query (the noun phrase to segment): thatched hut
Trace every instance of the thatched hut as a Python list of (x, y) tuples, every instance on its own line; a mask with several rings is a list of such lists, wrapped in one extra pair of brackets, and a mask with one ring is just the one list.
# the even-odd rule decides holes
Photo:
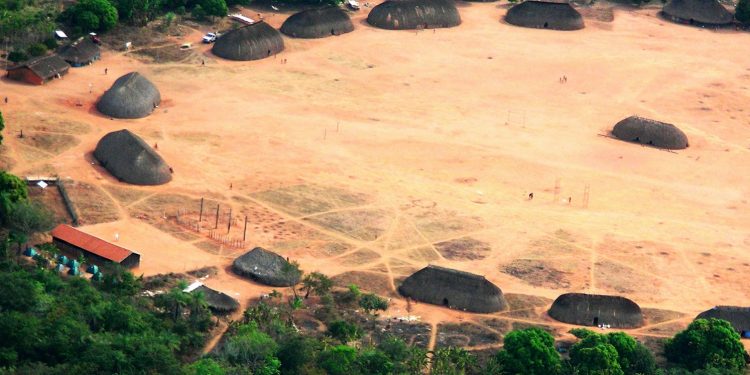
[(212, 53), (220, 57), (231, 60), (242, 61), (256, 60), (266, 58), (281, 52), (284, 48), (284, 44), (283, 39), (279, 31), (264, 22), (258, 22), (231, 31), (219, 37), (214, 44), (212, 48)]
[(583, 29), (585, 25), (581, 14), (571, 6), (569, 2), (565, 0), (530, 0), (518, 4), (510, 8), (507, 12), (505, 18), (506, 22), (513, 25), (531, 28), (559, 30), (569, 31)]
[(212, 289), (204, 285), (202, 285), (192, 291), (191, 293), (203, 293), (206, 303), (211, 310), (219, 314), (224, 314), (236, 311), (240, 306), (238, 301), (225, 293)]
[(73, 67), (81, 67), (92, 63), (100, 58), (100, 47), (89, 38), (82, 37), (77, 40), (58, 49), (57, 54), (59, 56)]
[(461, 23), (461, 18), (453, 0), (387, 0), (372, 9), (368, 15), (367, 22), (371, 25), (379, 28), (393, 30), (440, 28), (455, 27)]
[(257, 247), (235, 259), (231, 268), (235, 273), (249, 278), (260, 283), (271, 286), (283, 287), (295, 285), (298, 283), (302, 273), (297, 269), (287, 260), (275, 253), (264, 249), (260, 247)]
[(156, 86), (146, 78), (137, 72), (131, 72), (117, 79), (108, 91), (106, 91), (99, 100), (96, 105), (98, 111), (110, 117), (125, 119), (133, 119), (145, 117), (152, 113), (161, 101), (160, 93)]
[(147, 144), (140, 137), (126, 129), (106, 134), (98, 143), (94, 152), (94, 156), (104, 168), (108, 170), (115, 177), (124, 182), (137, 185), (159, 185), (171, 181), (171, 169), (161, 157)]
[(507, 305), (501, 289), (489, 281), (483, 276), (433, 265), (429, 265), (405, 279), (398, 289), (399, 293), (405, 297), (432, 304), (439, 305), (454, 309), (480, 313), (491, 313), (506, 309)]
[(281, 26), (280, 31), (288, 36), (298, 38), (321, 38), (349, 33), (353, 31), (354, 27), (348, 14), (342, 9), (338, 7), (327, 7), (325, 8), (305, 10), (294, 14), (288, 18)]
[(673, 22), (698, 26), (711, 27), (719, 27), (728, 25), (732, 23), (734, 18), (732, 14), (722, 5), (716, 0), (670, 0), (662, 9), (661, 13), (662, 17)]
[(640, 307), (634, 302), (626, 298), (618, 296), (575, 293), (568, 293), (560, 296), (554, 301), (548, 313), (550, 317), (565, 323), (586, 326), (608, 325), (614, 328), (633, 328), (642, 326), (644, 322)]
[(707, 319), (712, 318), (725, 320), (729, 322), (738, 333), (744, 338), (750, 338), (750, 307), (724, 306), (717, 306), (709, 310), (702, 312), (695, 319)]
[(618, 122), (614, 127), (612, 131), (612, 135), (619, 139), (630, 142), (634, 142), (666, 149), (683, 149), (688, 147), (688, 140), (686, 135), (678, 128), (671, 124), (636, 116), (632, 116)]
[(23, 81), (37, 85), (41, 85), (56, 78), (60, 78), (68, 73), (70, 65), (57, 55), (49, 55), (31, 59), (27, 61), (19, 63), (14, 66), (7, 68), (7, 77), (14, 80)]

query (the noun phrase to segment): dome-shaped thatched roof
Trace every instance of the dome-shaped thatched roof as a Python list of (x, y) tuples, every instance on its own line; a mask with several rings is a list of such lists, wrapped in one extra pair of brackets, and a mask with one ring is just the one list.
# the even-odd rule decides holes
[(127, 183), (138, 185), (160, 185), (168, 182), (172, 179), (170, 168), (156, 152), (138, 136), (128, 130), (124, 129), (109, 133), (100, 140), (95, 148), (94, 156), (105, 169), (118, 179)]
[(281, 26), (280, 31), (289, 36), (299, 38), (321, 38), (348, 33), (355, 29), (348, 14), (340, 8), (336, 7), (327, 7), (319, 9), (311, 9), (299, 12), (289, 17)]
[(505, 18), (506, 22), (513, 25), (532, 28), (560, 30), (577, 30), (585, 27), (583, 19), (580, 13), (573, 8), (567, 1), (561, 1), (547, 0), (541, 1), (532, 0), (525, 1), (510, 8), (507, 12)]
[(280, 52), (284, 49), (284, 43), (280, 32), (264, 22), (258, 22), (231, 31), (219, 37), (214, 44), (212, 48), (212, 53), (220, 57), (231, 60), (242, 61), (246, 61), (262, 59), (276, 54)]
[(626, 298), (618, 296), (586, 294), (580, 293), (568, 293), (560, 296), (554, 301), (548, 313), (550, 317), (565, 323), (587, 326), (595, 326), (601, 324), (609, 325), (614, 328), (631, 328), (643, 326), (643, 316), (640, 307), (632, 301)]
[(404, 296), (416, 300), (432, 304), (445, 306), (454, 309), (480, 313), (490, 313), (504, 310), (507, 305), (501, 290), (495, 285), (482, 276), (462, 271), (430, 265), (407, 277), (398, 289), (399, 293)]
[(732, 23), (734, 17), (729, 11), (716, 0), (672, 0), (664, 6), (661, 13), (663, 17), (674, 22), (690, 24), (701, 26), (724, 26)]
[(202, 285), (192, 291), (193, 294), (199, 292), (203, 294), (208, 307), (216, 313), (229, 313), (237, 310), (240, 306), (238, 301), (225, 293), (214, 290), (204, 285)]
[(724, 306), (717, 306), (709, 310), (702, 312), (695, 319), (707, 319), (712, 318), (725, 320), (731, 323), (732, 327), (740, 333), (750, 332), (750, 307)]
[(301, 272), (294, 270), (289, 262), (276, 253), (257, 247), (235, 259), (232, 266), (233, 271), (238, 274), (252, 279), (262, 284), (281, 287), (295, 285), (298, 283), (301, 276)]
[(88, 64), (100, 58), (100, 47), (88, 38), (81, 37), (76, 41), (64, 46), (60, 47), (57, 52), (57, 55), (70, 64), (71, 66), (78, 67)]
[(688, 147), (688, 140), (686, 135), (678, 128), (674, 125), (636, 116), (631, 116), (617, 123), (612, 130), (612, 134), (619, 139), (630, 142), (636, 142), (661, 148), (670, 149), (683, 149)]
[(367, 19), (368, 23), (373, 26), (384, 29), (396, 30), (430, 28), (442, 28), (458, 26), (461, 22), (460, 16), (456, 7), (452, 0), (386, 0), (386, 1), (374, 7), (370, 12)]
[(96, 106), (99, 111), (104, 114), (115, 118), (132, 119), (145, 117), (152, 113), (155, 108), (160, 104), (161, 100), (160, 94), (155, 85), (146, 78), (137, 72), (131, 72), (117, 79), (109, 90), (106, 91), (99, 100)]

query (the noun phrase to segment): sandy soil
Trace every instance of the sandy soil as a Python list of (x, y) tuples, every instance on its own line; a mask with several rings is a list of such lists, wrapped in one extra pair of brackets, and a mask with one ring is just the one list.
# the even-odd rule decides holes
[[(632, 333), (655, 337), (669, 336), (701, 311), (719, 304), (743, 305), (750, 299), (750, 203), (750, 113), (746, 107), (750, 97), (750, 34), (678, 26), (657, 18), (655, 9), (638, 10), (616, 9), (612, 23), (586, 18), (587, 28), (573, 33), (525, 29), (498, 22), (506, 10), (496, 3), (462, 3), (459, 9), (464, 22), (459, 28), (412, 32), (385, 31), (366, 26), (364, 11), (354, 17), (356, 32), (317, 41), (284, 39), (288, 49), (275, 58), (245, 63), (218, 60), (202, 45), (197, 51), (207, 63), (147, 65), (119, 52), (107, 52), (94, 66), (72, 70), (65, 78), (39, 88), (3, 80), (0, 89), (11, 103), (2, 105), (8, 135), (36, 124), (35, 118), (88, 124), (88, 129), (72, 132), (76, 145), (40, 151), (9, 135), (6, 156), (13, 159), (15, 173), (48, 172), (101, 187), (120, 220), (82, 228), (107, 239), (120, 232), (120, 243), (143, 253), (140, 273), (151, 274), (216, 265), (223, 271), (206, 283), (245, 300), (269, 289), (231, 275), (227, 268), (241, 249), (222, 247), (202, 233), (179, 227), (173, 219), (179, 207), (195, 217), (199, 197), (207, 197), (241, 221), (249, 214), (250, 223), (244, 247), (263, 246), (299, 261), (305, 271), (321, 271), (347, 282), (354, 273), (371, 289), (384, 288), (395, 300), (387, 315), (405, 315), (405, 303), (392, 292), (400, 279), (430, 262), (482, 274), (507, 292), (553, 298), (567, 291), (622, 294), (647, 307), (681, 312), (658, 324), (655, 312), (648, 326)], [(161, 187), (131, 187), (120, 183), (92, 164), (90, 154), (101, 135), (123, 128), (131, 129), (157, 148), (175, 171), (173, 182)], [(111, 120), (97, 113), (93, 104), (114, 79), (136, 69), (158, 85), (165, 102), (151, 117), (133, 121)], [(603, 137), (619, 119), (634, 114), (674, 123), (688, 134), (691, 148), (670, 153)], [(413, 311), (431, 324), (487, 318), (420, 304)], [(502, 317), (515, 323), (534, 322), (565, 329), (544, 315), (544, 306), (529, 313)], [(275, 15), (268, 21), (277, 28), (287, 15)], [(198, 41), (202, 29), (179, 41)], [(242, 236), (236, 224), (229, 236)]]

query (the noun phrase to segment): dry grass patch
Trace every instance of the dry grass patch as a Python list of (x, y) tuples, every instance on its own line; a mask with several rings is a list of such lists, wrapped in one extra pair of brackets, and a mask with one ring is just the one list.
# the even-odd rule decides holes
[(553, 289), (570, 289), (571, 283), (568, 277), (569, 273), (561, 271), (555, 268), (548, 262), (540, 260), (528, 259), (515, 259), (508, 264), (500, 266), (500, 271), (523, 281), (531, 285)]
[(434, 245), (437, 251), (445, 258), (451, 260), (465, 261), (466, 260), (480, 260), (486, 258), (491, 251), (491, 247), (489, 244), (470, 237), (465, 237), (461, 238), (437, 243)]
[(475, 324), (463, 322), (465, 323), (445, 323), (437, 325), (437, 337), (436, 346), (441, 347), (452, 346), (467, 347), (497, 344), (501, 343), (501, 336), (495, 332), (491, 331), (484, 327)]
[(79, 225), (86, 225), (116, 221), (120, 219), (119, 211), (114, 203), (101, 187), (78, 181), (65, 181), (65, 188), (79, 216)]
[(152, 193), (137, 189), (124, 187), (115, 185), (106, 184), (101, 186), (106, 190), (118, 201), (123, 205), (128, 205), (138, 200), (143, 198)]
[(365, 241), (373, 241), (380, 237), (385, 231), (390, 221), (387, 216), (388, 212), (384, 210), (372, 209), (374, 210), (358, 210), (334, 212), (306, 218), (304, 219), (330, 230), (341, 233), (355, 239)]
[(389, 278), (384, 274), (362, 271), (349, 271), (333, 277), (334, 284), (341, 287), (347, 287), (351, 284), (354, 284), (365, 290), (384, 296), (396, 296), (395, 292), (392, 290)]

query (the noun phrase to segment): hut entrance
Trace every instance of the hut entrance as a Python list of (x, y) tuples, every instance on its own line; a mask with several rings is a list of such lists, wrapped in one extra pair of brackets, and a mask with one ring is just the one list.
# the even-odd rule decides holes
[(335, 35), (333, 36), (337, 35), (335, 34), (335, 30), (333, 29), (331, 29), (331, 35)]
[(598, 326), (599, 324), (599, 317), (597, 316), (598, 317), (594, 317), (592, 325), (594, 326)]
[(547, 29), (548, 27), (548, 22), (545, 22), (543, 26), (543, 28)]
[(451, 306), (449, 304), (449, 300), (446, 298), (444, 298), (443, 301), (443, 305), (447, 307)]

